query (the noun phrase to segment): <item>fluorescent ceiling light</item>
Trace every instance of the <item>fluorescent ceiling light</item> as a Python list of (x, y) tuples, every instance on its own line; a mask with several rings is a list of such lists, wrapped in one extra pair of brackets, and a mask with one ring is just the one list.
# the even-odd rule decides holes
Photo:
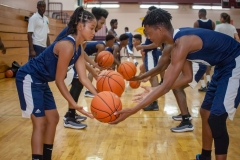
[(222, 10), (222, 7), (220, 6), (202, 6), (198, 5), (194, 5), (193, 4), (192, 9), (209, 9), (218, 10)]
[(104, 8), (118, 8), (121, 6), (118, 4), (87, 4), (87, 8), (99, 7)]
[(177, 9), (180, 7), (177, 5), (148, 5), (142, 4), (141, 3), (140, 8), (149, 8), (150, 6), (154, 6), (158, 8), (171, 9)]
[(180, 7), (177, 5), (160, 5), (159, 8), (172, 9), (178, 9)]

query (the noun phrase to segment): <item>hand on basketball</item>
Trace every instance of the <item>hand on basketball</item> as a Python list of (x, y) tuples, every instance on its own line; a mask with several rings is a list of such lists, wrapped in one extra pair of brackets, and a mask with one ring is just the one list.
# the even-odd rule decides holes
[(118, 115), (120, 116), (116, 119), (116, 120), (109, 123), (110, 124), (117, 124), (123, 121), (127, 118), (133, 114), (134, 114), (132, 110), (133, 109), (127, 108), (125, 109), (120, 110), (122, 111), (118, 111), (113, 114)]
[(137, 103), (138, 103), (144, 100), (149, 94), (150, 93), (154, 90), (154, 87), (144, 86), (140, 86), (144, 89), (145, 89), (143, 92), (138, 94), (134, 95), (133, 101)]
[(84, 110), (83, 107), (79, 106), (78, 105), (75, 109), (84, 115), (92, 119), (94, 119), (94, 117), (91, 113)]
[(141, 76), (139, 75), (137, 76), (135, 76), (130, 79), (126, 80), (129, 81), (137, 81), (141, 80)]

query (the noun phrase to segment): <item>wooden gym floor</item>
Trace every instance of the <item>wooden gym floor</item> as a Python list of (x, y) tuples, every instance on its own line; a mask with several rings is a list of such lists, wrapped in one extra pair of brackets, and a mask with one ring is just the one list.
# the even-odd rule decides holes
[[(193, 132), (177, 133), (170, 132), (170, 128), (176, 126), (181, 122), (172, 120), (171, 116), (178, 114), (179, 112), (175, 99), (171, 91), (167, 94), (159, 99), (158, 103), (160, 108), (160, 111), (148, 112), (140, 111), (123, 122), (115, 126), (101, 123), (96, 120), (87, 119), (84, 123), (88, 125), (87, 129), (83, 130), (79, 130), (64, 128), (62, 119), (67, 109), (67, 102), (62, 96), (54, 83), (50, 83), (51, 88), (54, 95), (57, 106), (60, 116), (60, 120), (57, 129), (53, 152), (53, 159), (56, 160), (194, 160), (196, 154), (201, 152), (201, 119), (199, 113), (199, 108), (204, 97), (205, 93), (198, 93), (199, 84), (195, 89), (188, 88), (186, 90), (190, 112), (193, 117), (192, 122), (195, 128)], [(0, 160), (22, 160), (31, 159), (31, 152), (30, 141), (32, 129), (31, 120), (22, 118), (14, 79), (2, 79), (0, 82)], [(227, 121), (230, 138), (230, 142), (228, 160), (236, 160), (240, 159), (240, 112), (238, 109), (234, 121)], [(141, 89), (134, 90), (127, 88), (121, 99), (124, 108), (131, 107), (135, 105), (131, 100), (134, 94), (141, 92)], [(88, 111), (91, 98), (84, 98), (84, 89), (79, 100), (79, 104), (84, 106)], [(149, 86), (149, 83), (144, 84)]]

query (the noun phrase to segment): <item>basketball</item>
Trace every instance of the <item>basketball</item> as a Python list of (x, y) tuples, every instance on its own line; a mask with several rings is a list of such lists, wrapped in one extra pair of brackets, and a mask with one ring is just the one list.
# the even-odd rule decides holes
[(114, 93), (120, 97), (122, 97), (121, 96), (125, 89), (125, 83), (123, 77), (118, 73), (114, 71), (107, 71), (102, 75), (100, 75), (97, 81), (96, 86), (99, 92), (105, 91), (109, 91)]
[(134, 64), (135, 63), (129, 62), (124, 62), (120, 64), (118, 68), (118, 72), (123, 76), (123, 78), (127, 80), (130, 79), (135, 76), (136, 72), (137, 72), (136, 67)]
[(120, 111), (122, 108), (122, 104), (120, 99), (117, 95), (113, 93), (108, 91), (105, 91), (98, 94), (92, 99), (91, 106), (91, 112), (96, 119), (101, 122), (106, 123), (114, 121), (117, 117), (118, 119), (118, 115), (114, 115), (114, 114), (116, 111)]
[(108, 51), (103, 51), (99, 53), (97, 57), (97, 62), (100, 67), (107, 68), (111, 67), (114, 61), (114, 58), (112, 54)]
[(129, 84), (132, 89), (136, 89), (139, 88), (140, 84), (141, 84), (140, 81), (130, 81), (130, 84)]
[(12, 78), (14, 75), (13, 71), (9, 69), (9, 71), (8, 69), (5, 73), (6, 78)]

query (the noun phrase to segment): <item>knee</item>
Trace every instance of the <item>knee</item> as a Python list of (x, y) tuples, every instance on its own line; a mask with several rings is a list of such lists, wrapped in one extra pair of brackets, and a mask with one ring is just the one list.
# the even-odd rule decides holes
[(38, 131), (36, 132), (44, 133), (47, 125), (47, 121), (44, 117), (44, 119), (35, 119), (33, 122), (33, 130), (37, 131), (36, 130)]
[(229, 143), (229, 138), (227, 130), (226, 121), (228, 115), (229, 114), (225, 113), (219, 116), (211, 114), (210, 115), (208, 119), (208, 123), (210, 127), (212, 134), (213, 139), (214, 137), (215, 149), (215, 153), (218, 155), (227, 154), (228, 147)]

